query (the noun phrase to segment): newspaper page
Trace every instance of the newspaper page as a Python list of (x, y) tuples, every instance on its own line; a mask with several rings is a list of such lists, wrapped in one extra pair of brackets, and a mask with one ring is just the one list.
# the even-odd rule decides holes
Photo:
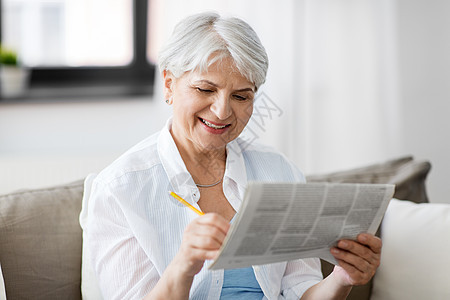
[(213, 270), (239, 268), (304, 258), (318, 257), (337, 265), (336, 261), (330, 253), (330, 248), (343, 238), (355, 239), (360, 232), (376, 233), (395, 188), (395, 185), (379, 184), (310, 183), (274, 183), (250, 182), (247, 187), (242, 206), (231, 227), (223, 244), (219, 255), (208, 268)]

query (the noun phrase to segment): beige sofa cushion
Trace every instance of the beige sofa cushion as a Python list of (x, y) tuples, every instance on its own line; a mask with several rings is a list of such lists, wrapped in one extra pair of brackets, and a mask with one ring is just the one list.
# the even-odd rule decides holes
[(417, 203), (424, 203), (429, 202), (427, 197), (425, 181), (428, 174), (431, 168), (431, 164), (427, 161), (414, 160), (412, 156), (407, 156), (401, 158), (390, 160), (382, 163), (370, 165), (363, 167), (326, 174), (316, 174), (307, 176), (307, 182), (321, 182), (319, 181), (346, 183), (383, 183), (395, 184), (396, 188), (394, 198), (411, 201)]
[(83, 189), (83, 182), (79, 181), (72, 184), (43, 189), (18, 192), (0, 196), (0, 262), (3, 270), (7, 299), (81, 299), (80, 276), (81, 272), (82, 234), (78, 221), (78, 216), (80, 212)]

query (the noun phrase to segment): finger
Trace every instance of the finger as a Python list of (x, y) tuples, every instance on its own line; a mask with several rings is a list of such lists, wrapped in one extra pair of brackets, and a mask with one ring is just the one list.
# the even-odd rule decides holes
[(225, 225), (222, 221), (225, 219), (216, 214), (209, 214), (198, 218), (192, 222), (186, 227), (184, 235), (184, 239), (193, 240), (194, 237), (201, 237), (203, 236), (209, 238), (211, 237), (217, 241), (221, 245), (225, 238), (229, 228), (229, 225), (226, 221)]
[(218, 214), (214, 213), (208, 213), (194, 220), (194, 222), (196, 222), (199, 224), (208, 225), (216, 227), (220, 230), (226, 235), (230, 227), (229, 223), (225, 218)]
[[(182, 244), (189, 248), (193, 248), (207, 250), (216, 250), (220, 248), (226, 236), (229, 226), (228, 222), (222, 217), (219, 214), (207, 214), (196, 219), (187, 226), (183, 235), (183, 240)], [(185, 249), (188, 251), (190, 249)]]
[(378, 253), (373, 252), (372, 249), (364, 245), (363, 245), (356, 241), (348, 240), (342, 240), (338, 242), (337, 247), (350, 253), (365, 260), (369, 263), (372, 264), (377, 265), (380, 258), (380, 254)]
[(331, 251), (332, 254), (338, 261), (343, 262), (347, 265), (352, 266), (352, 267), (360, 272), (365, 273), (372, 273), (372, 269), (374, 269), (374, 268), (370, 262), (363, 258), (354, 254), (354, 253), (338, 248), (332, 248)]
[(350, 264), (343, 260), (338, 260), (338, 265), (343, 268), (350, 277), (352, 277), (361, 276), (362, 272), (351, 264)]
[(215, 237), (210, 235), (206, 235), (188, 234), (190, 235), (186, 235), (185, 242), (185, 244), (191, 248), (210, 250), (216, 250), (220, 248), (223, 242), (223, 240), (219, 240)]
[(209, 224), (192, 224), (187, 227), (185, 231), (186, 238), (199, 237), (199, 236), (210, 237), (214, 238), (218, 242), (221, 244), (224, 240), (226, 236), (226, 234), (221, 230), (217, 227)]
[(375, 253), (379, 254), (381, 253), (382, 245), (382, 240), (378, 237), (375, 236), (371, 234), (366, 233), (362, 233), (358, 235), (357, 240), (359, 242), (364, 245), (368, 247)]
[(346, 272), (348, 277), (347, 277), (351, 284), (352, 285), (362, 285), (368, 283), (371, 278), (370, 274), (365, 273), (356, 268), (352, 265), (342, 260), (338, 260), (338, 263), (341, 268)]

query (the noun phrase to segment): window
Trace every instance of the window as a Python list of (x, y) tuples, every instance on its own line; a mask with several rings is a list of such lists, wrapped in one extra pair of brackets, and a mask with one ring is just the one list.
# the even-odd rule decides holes
[(1, 0), (1, 41), (3, 46), (17, 50), (21, 63), (32, 69), (30, 92), (30, 97), (67, 95), (74, 96), (130, 94), (151, 94), (154, 77), (154, 65), (147, 60), (147, 31), (148, 1), (138, 0)]

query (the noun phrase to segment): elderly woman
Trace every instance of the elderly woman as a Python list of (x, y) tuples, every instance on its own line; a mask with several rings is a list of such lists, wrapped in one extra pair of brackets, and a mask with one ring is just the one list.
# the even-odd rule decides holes
[[(160, 67), (163, 77), (165, 98), (168, 105), (173, 105), (173, 116), (159, 133), (151, 136), (131, 149), (98, 175), (93, 185), (89, 208), (88, 237), (93, 265), (105, 299), (301, 299), (344, 299), (353, 285), (365, 284), (373, 275), (380, 261), (381, 241), (372, 235), (361, 234), (357, 241), (343, 240), (330, 250), (339, 262), (330, 276), (322, 280), (319, 259), (312, 258), (234, 270), (209, 271), (206, 266), (216, 256), (242, 200), (247, 181), (305, 182), (302, 173), (281, 154), (260, 145), (246, 144), (239, 136), (250, 119), (256, 92), (265, 80), (268, 63), (267, 55), (257, 36), (248, 24), (237, 18), (224, 19), (212, 12), (190, 16), (177, 25), (171, 38), (160, 54)], [(180, 204), (167, 193), (171, 189), (206, 214), (199, 216)]]

